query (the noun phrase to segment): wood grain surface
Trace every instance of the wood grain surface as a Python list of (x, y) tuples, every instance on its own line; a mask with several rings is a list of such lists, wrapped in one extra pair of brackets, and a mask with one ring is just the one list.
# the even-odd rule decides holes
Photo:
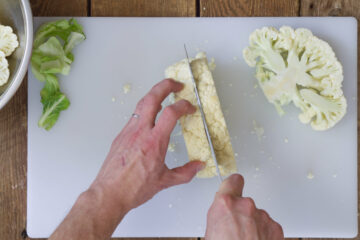
[(88, 4), (88, 0), (30, 0), (31, 6), (33, 13), (34, 16), (85, 16), (89, 15), (88, 12), (89, 8)]
[[(27, 76), (15, 95), (11, 100), (0, 112), (0, 239), (8, 240), (27, 239), (26, 226), (26, 183), (27, 161)], [(87, 0), (63, 0), (59, 1), (39, 0), (31, 1), (34, 16), (87, 16)]]
[[(193, 16), (204, 17), (231, 16), (353, 16), (360, 19), (360, 0), (60, 0), (31, 0), (32, 7), (34, 16), (115, 16), (178, 17)], [(27, 166), (26, 162), (27, 148), (27, 78), (23, 83), (13, 98), (0, 112), (0, 239), (10, 240), (15, 239), (28, 239), (26, 232), (26, 176)], [(360, 240), (360, 236), (354, 239)], [(185, 240), (196, 240), (191, 238)]]
[(196, 16), (196, 0), (130, 0), (91, 0), (91, 16), (112, 16), (137, 17), (192, 17)]
[(238, 0), (200, 0), (200, 17), (224, 17), (247, 16), (298, 16), (299, 12), (299, 0)]
[[(356, 17), (359, 22), (360, 16), (360, 0), (301, 0), (300, 15), (303, 16), (352, 16)], [(360, 51), (359, 40), (358, 42), (358, 93), (359, 91), (359, 67), (360, 61), (359, 55)], [(360, 108), (359, 107), (359, 99), (358, 102), (358, 127), (360, 122), (359, 113)], [(359, 201), (360, 197), (359, 192), (359, 183), (358, 186), (358, 213), (359, 211), (359, 205), (360, 207)], [(358, 175), (360, 169), (359, 160), (358, 162)], [(359, 29), (360, 29), (358, 24), (358, 40), (359, 38)], [(359, 235), (354, 239), (360, 239)], [(307, 238), (303, 240), (314, 240), (316, 239), (307, 239)], [(358, 150), (360, 145), (358, 140)], [(317, 240), (325, 240), (319, 238)], [(359, 181), (359, 174), (358, 176), (358, 183)], [(359, 132), (358, 135), (359, 138)], [(359, 225), (359, 219), (358, 222)]]

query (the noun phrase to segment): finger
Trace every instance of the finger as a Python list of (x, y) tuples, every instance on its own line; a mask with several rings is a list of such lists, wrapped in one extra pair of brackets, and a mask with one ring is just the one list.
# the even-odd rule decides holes
[(176, 92), (182, 90), (183, 84), (172, 79), (165, 79), (160, 82), (154, 86), (152, 88), (140, 101), (137, 105), (135, 112), (140, 115), (141, 115), (142, 119), (145, 123), (151, 124), (153, 127), (156, 117), (157, 113), (161, 110), (161, 104), (166, 97), (172, 92)]
[(271, 219), (269, 214), (264, 210), (262, 209), (258, 209), (256, 212), (255, 216), (259, 221), (267, 223), (271, 221), (273, 219)]
[(218, 194), (229, 194), (235, 196), (241, 197), (244, 185), (244, 178), (239, 174), (234, 174), (232, 175), (223, 181), (218, 192)]
[(186, 183), (192, 180), (196, 173), (200, 171), (205, 168), (206, 164), (204, 162), (196, 160), (197, 161), (192, 161), (180, 167), (175, 168), (170, 170), (167, 172), (167, 176), (165, 178), (166, 183), (164, 184), (168, 186), (168, 187)]
[(178, 119), (184, 115), (193, 113), (197, 110), (196, 109), (191, 103), (185, 100), (181, 100), (169, 106), (168, 106), (164, 109), (157, 122), (155, 126), (155, 131), (159, 132), (160, 135), (164, 137), (169, 137), (176, 124)]
[(275, 239), (280, 239), (280, 240), (284, 239), (284, 234), (282, 226), (278, 223), (274, 221), (273, 222), (272, 226), (271, 224), (270, 235), (275, 237), (272, 238)]

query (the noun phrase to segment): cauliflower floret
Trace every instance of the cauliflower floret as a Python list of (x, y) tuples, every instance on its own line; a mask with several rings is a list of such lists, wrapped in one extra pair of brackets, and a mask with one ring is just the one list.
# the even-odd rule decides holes
[(0, 25), (0, 51), (2, 51), (5, 55), (6, 56), (10, 56), (18, 46), (19, 44), (17, 38), (17, 37), (13, 32), (12, 28), (8, 26), (6, 26)]
[(329, 44), (313, 35), (308, 29), (300, 28), (295, 30), (287, 26), (283, 26), (278, 30), (272, 27), (265, 27), (254, 31), (249, 38), (250, 46), (244, 49), (243, 54), (245, 60), (249, 66), (256, 67), (256, 76), (263, 91), (269, 102), (274, 104), (280, 115), (284, 113), (281, 106), (286, 105), (292, 102), (304, 112), (298, 116), (302, 123), (311, 123), (313, 130), (325, 130), (334, 126), (346, 114), (346, 100), (343, 95), (342, 88), (343, 74), (342, 67)]
[(1, 50), (0, 52), (0, 86), (6, 84), (9, 78), (10, 72), (9, 74), (8, 62), (5, 57), (5, 55)]
[[(325, 130), (332, 127), (345, 115), (346, 111), (346, 101), (343, 96), (337, 99), (330, 98), (322, 96), (315, 91), (311, 89), (301, 89), (300, 94), (304, 101), (298, 101), (298, 103), (303, 105), (299, 106), (302, 109), (303, 113), (299, 115), (299, 118), (302, 123), (309, 123), (311, 120), (311, 125), (313, 129), (318, 130)], [(303, 102), (306, 104), (302, 104)], [(312, 121), (312, 119), (316, 119)]]

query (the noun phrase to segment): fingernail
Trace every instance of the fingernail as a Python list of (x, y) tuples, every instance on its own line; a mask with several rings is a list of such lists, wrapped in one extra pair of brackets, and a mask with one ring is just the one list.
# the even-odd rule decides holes
[(192, 113), (195, 113), (197, 109), (194, 105), (190, 105), (192, 106), (191, 112), (192, 110)]
[(205, 169), (206, 165), (206, 163), (202, 161), (198, 161), (202, 164), (199, 164), (198, 168), (197, 166), (197, 172), (201, 171), (201, 170)]

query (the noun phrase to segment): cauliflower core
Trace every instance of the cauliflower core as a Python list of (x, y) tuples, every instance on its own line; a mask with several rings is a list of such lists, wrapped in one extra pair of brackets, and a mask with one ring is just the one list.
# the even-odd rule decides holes
[(6, 26), (0, 25), (0, 51), (2, 51), (5, 55), (6, 56), (10, 56), (18, 46), (19, 44), (17, 38), (17, 37), (13, 32), (12, 28), (8, 26)]
[(274, 104), (280, 115), (285, 114), (281, 106), (289, 104), (291, 102), (303, 111), (298, 118), (303, 123), (310, 123), (314, 130), (325, 130), (332, 127), (344, 117), (347, 105), (341, 88), (343, 79), (342, 67), (329, 44), (313, 35), (308, 29), (300, 28), (295, 30), (287, 26), (283, 26), (278, 30), (271, 27), (266, 27), (256, 30), (250, 35), (249, 40), (250, 46), (244, 49), (243, 54), (245, 60), (249, 66), (256, 67), (256, 77), (266, 97), (270, 103)]

